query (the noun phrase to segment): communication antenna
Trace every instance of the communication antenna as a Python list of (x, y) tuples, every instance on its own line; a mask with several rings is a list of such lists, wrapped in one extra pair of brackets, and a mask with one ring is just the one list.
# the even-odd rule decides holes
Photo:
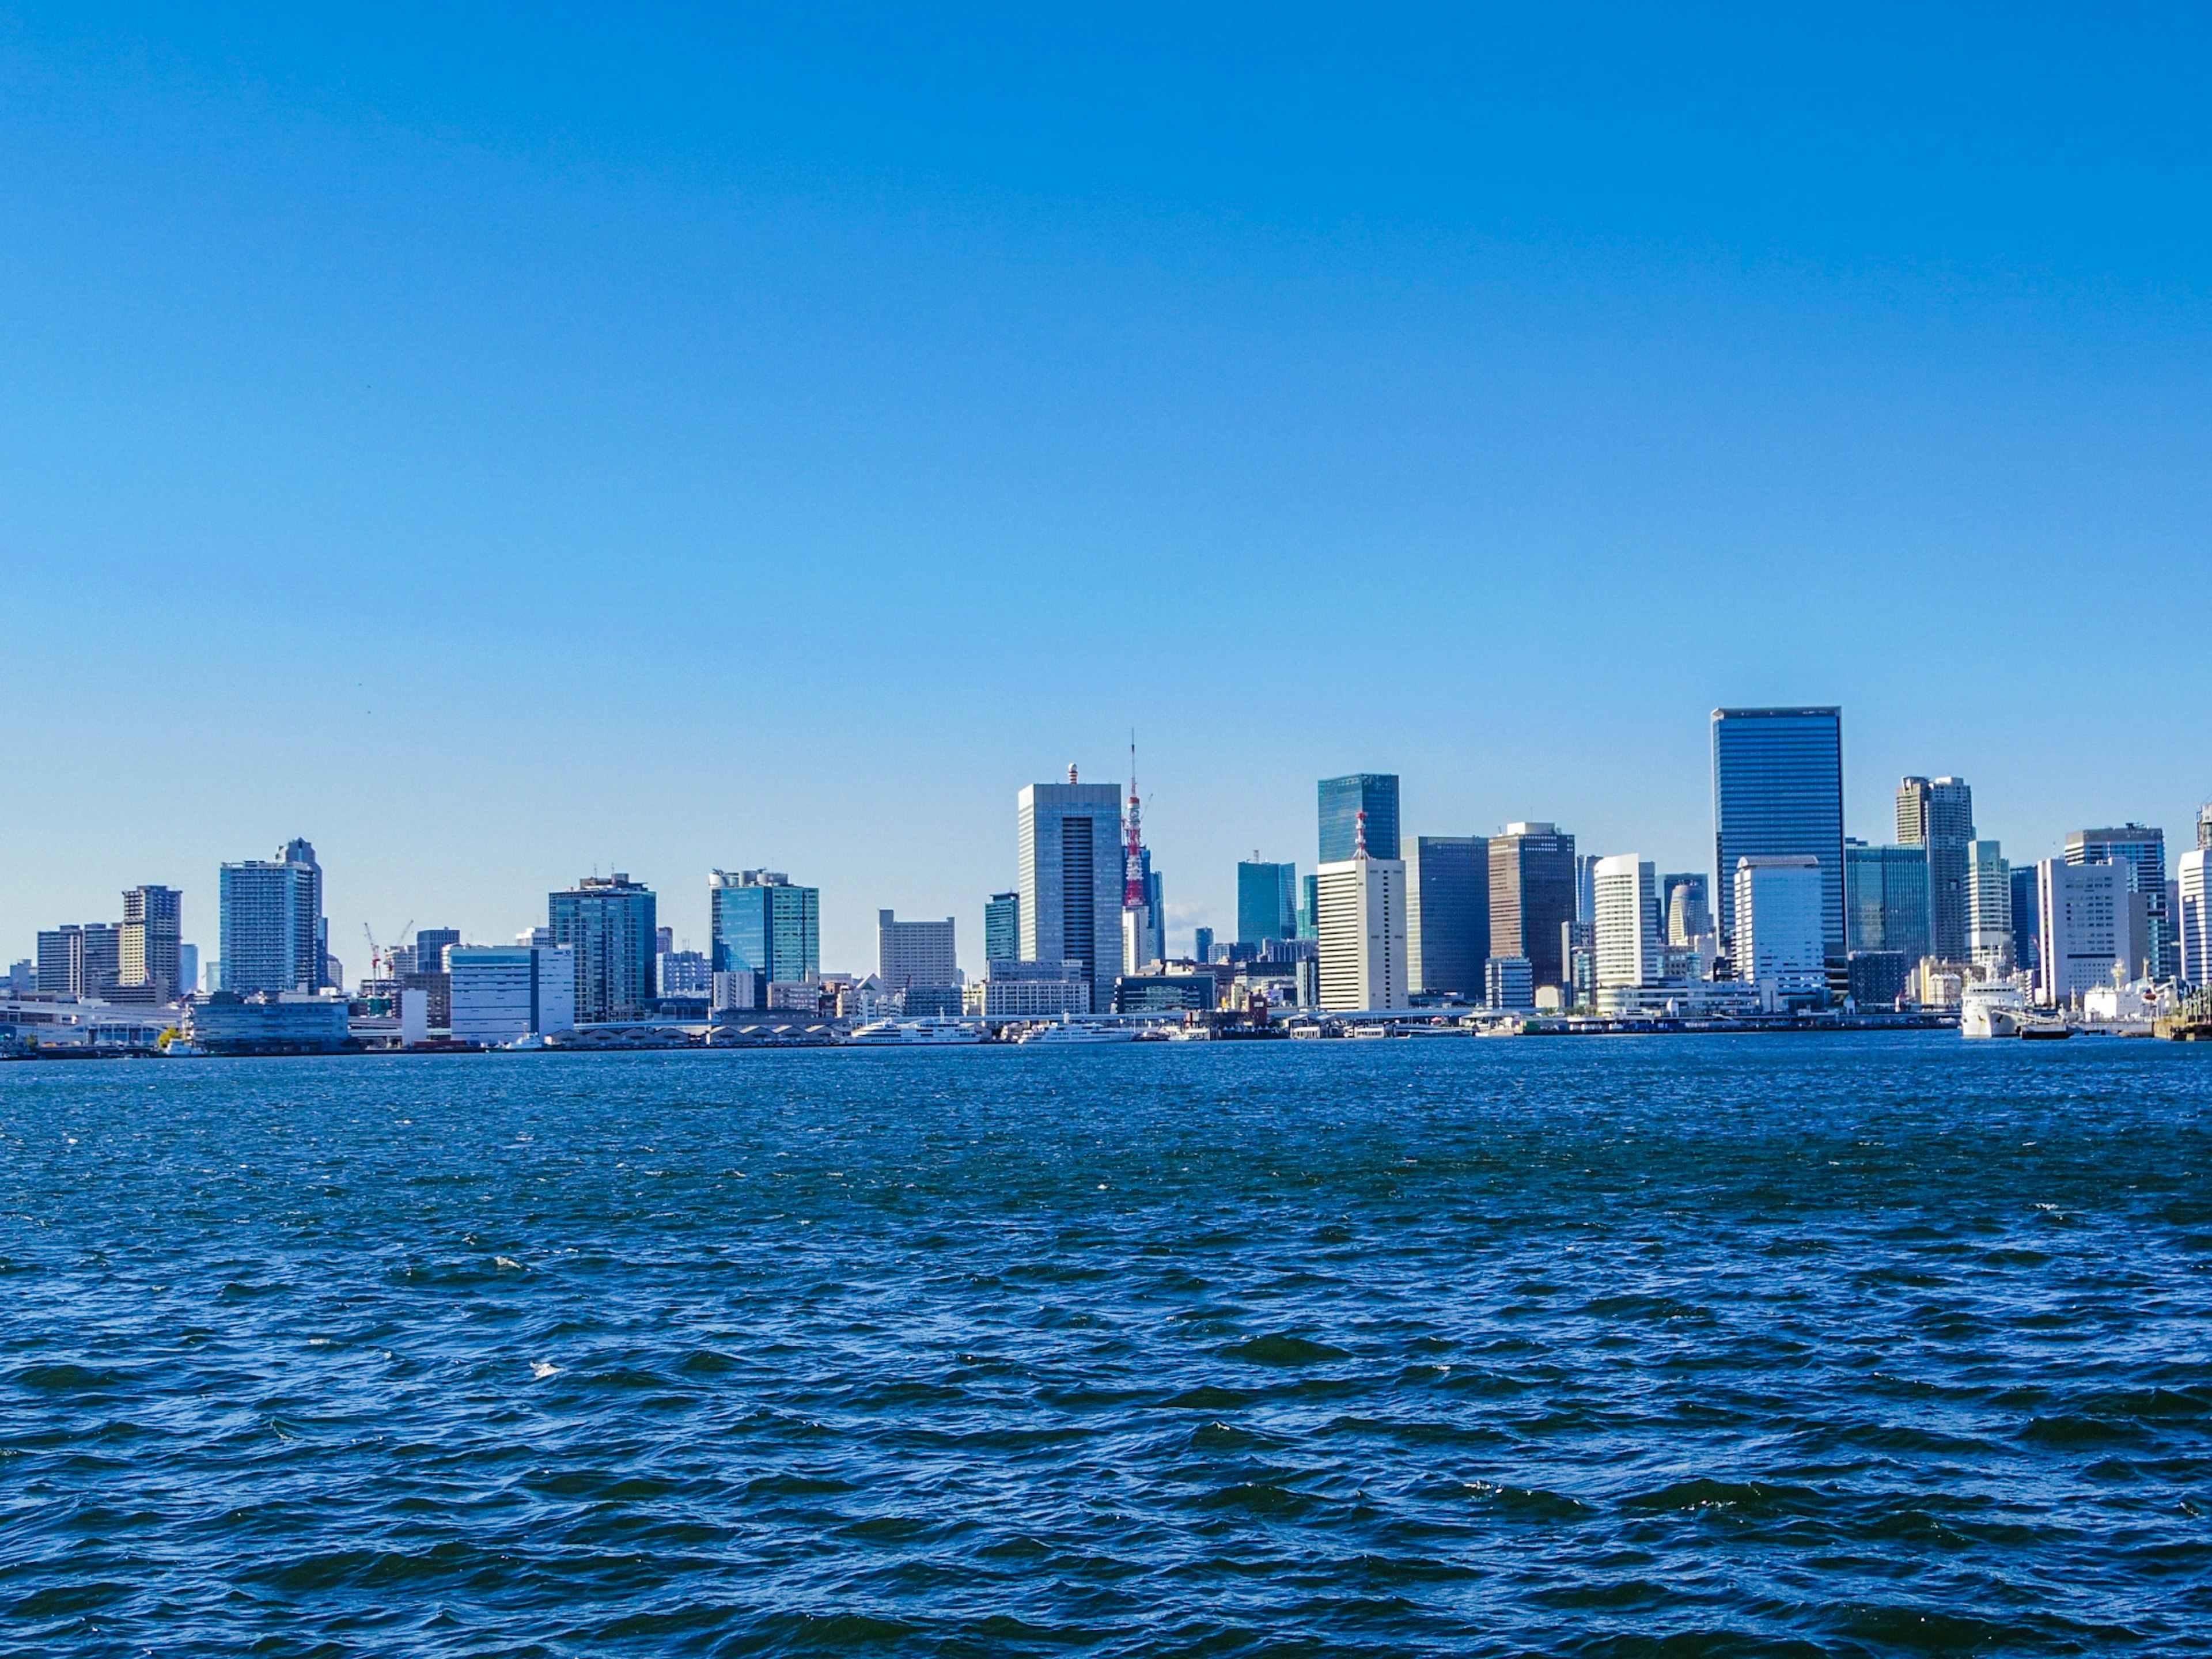
[(1127, 810), (1124, 908), (1134, 910), (1146, 903), (1139, 798), (1138, 793), (1135, 741), (1133, 731), (1130, 746), (1131, 766), (1129, 794)]

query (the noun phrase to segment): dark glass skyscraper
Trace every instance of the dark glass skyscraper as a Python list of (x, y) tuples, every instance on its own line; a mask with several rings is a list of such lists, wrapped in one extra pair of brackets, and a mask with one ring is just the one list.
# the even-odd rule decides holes
[(1529, 964), (1533, 985), (1569, 988), (1564, 927), (1576, 920), (1576, 845), (1573, 835), (1559, 833), (1552, 823), (1509, 823), (1503, 834), (1488, 841), (1490, 957), (1494, 959), (1525, 959)]
[(1732, 949), (1735, 926), (1734, 872), (1742, 857), (1809, 855), (1819, 862), (1821, 875), (1823, 944), (1827, 957), (1840, 963), (1846, 951), (1840, 708), (1812, 708), (1716, 709), (1711, 715), (1714, 760), (1716, 876), (1723, 947)]
[(1365, 811), (1365, 848), (1370, 857), (1384, 860), (1400, 859), (1399, 778), (1395, 775), (1361, 774), (1320, 781), (1318, 787), (1319, 863), (1346, 862), (1355, 856), (1360, 812)]
[(1489, 842), (1481, 836), (1419, 836), (1413, 840), (1413, 856), (1407, 860), (1408, 990), (1428, 994), (1455, 994), (1472, 1001), (1483, 997), (1491, 933)]
[(1928, 876), (1929, 914), (1927, 951), (1948, 962), (1968, 960), (1967, 848), (1976, 839), (1971, 787), (1961, 779), (1948, 776), (1933, 779), (1909, 776), (1901, 780), (1897, 797), (1897, 839), (1899, 845), (1925, 848)]
[(1297, 897), (1295, 865), (1259, 860), (1256, 856), (1251, 860), (1240, 861), (1237, 866), (1237, 943), (1258, 945), (1268, 940), (1289, 940), (1297, 937)]
[(1018, 961), (1019, 955), (1019, 895), (1017, 890), (990, 895), (986, 903), (984, 926), (985, 957), (987, 961)]

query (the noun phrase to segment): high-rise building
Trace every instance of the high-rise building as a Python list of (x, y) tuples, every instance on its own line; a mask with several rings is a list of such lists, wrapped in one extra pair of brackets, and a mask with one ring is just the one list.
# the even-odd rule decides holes
[(1675, 949), (1687, 949), (1714, 931), (1710, 900), (1709, 878), (1700, 872), (1673, 872), (1659, 878), (1663, 943)]
[(1297, 872), (1295, 864), (1261, 861), (1256, 851), (1250, 860), (1240, 861), (1237, 866), (1237, 943), (1259, 945), (1269, 940), (1284, 940), (1297, 938)]
[(1194, 930), (1194, 957), (1200, 963), (1212, 963), (1215, 946), (1215, 933), (1212, 928), (1200, 927)]
[(2016, 963), (2012, 916), (2010, 872), (1997, 840), (1977, 839), (1967, 844), (1966, 867), (1966, 889), (1968, 962), (1993, 974), (2009, 974)]
[(953, 919), (899, 921), (891, 909), (879, 910), (878, 939), (878, 976), (884, 992), (904, 994), (903, 1012), (909, 1016), (960, 1014), (961, 999)]
[(2192, 987), (2212, 985), (2212, 871), (2207, 871), (2212, 861), (2212, 849), (2202, 846), (2183, 854), (2179, 862), (2178, 899), (2175, 919), (2180, 978)]
[(36, 937), (36, 981), (40, 992), (80, 1000), (105, 999), (118, 988), (120, 967), (120, 930), (109, 923), (69, 924), (57, 929), (40, 931)]
[(1630, 854), (1598, 859), (1593, 872), (1595, 974), (1596, 989), (1656, 986), (1664, 977), (1657, 920), (1656, 878), (1653, 863)]
[(1574, 837), (1547, 822), (1516, 822), (1488, 842), (1490, 957), (1527, 958), (1536, 986), (1570, 989), (1567, 965), (1564, 959), (1562, 925), (1575, 920), (1576, 852)]
[(1310, 873), (1300, 878), (1298, 919), (1298, 937), (1309, 940), (1318, 940), (1318, 881), (1315, 875)]
[(1360, 774), (1320, 781), (1317, 787), (1318, 800), (1319, 850), (1317, 863), (1342, 863), (1352, 859), (1363, 815), (1366, 848), (1370, 858), (1396, 860), (1401, 857), (1399, 778), (1395, 775)]
[(2127, 868), (2145, 976), (2156, 980), (2172, 978), (2177, 970), (2170, 945), (2171, 927), (2166, 883), (2163, 830), (2130, 823), (2123, 826), (2070, 832), (2066, 837), (2064, 858), (2069, 865), (2115, 863)]
[[(699, 951), (671, 949), (656, 951), (656, 985), (658, 996), (663, 1000), (706, 998), (710, 994), (712, 981), (710, 960), (707, 954)], [(667, 939), (673, 930), (664, 927), (656, 931), (659, 939)]]
[(1948, 776), (1933, 779), (1909, 776), (1901, 780), (1896, 798), (1897, 842), (1926, 849), (1929, 889), (1929, 953), (1947, 962), (1964, 963), (1971, 959), (1967, 913), (1968, 846), (1976, 837), (1971, 788), (1963, 779)]
[(2114, 862), (2073, 863), (2053, 858), (2037, 864), (2040, 963), (2037, 981), (2039, 1000), (2051, 1006), (2069, 1004), (2090, 990), (2113, 987), (2116, 969), (2132, 977), (2135, 942), (2131, 937), (2129, 876), (2125, 866)]
[(1862, 952), (1901, 951), (1916, 964), (1933, 951), (1928, 848), (1918, 845), (1871, 846), (1852, 840), (1845, 847), (1848, 951)]
[(549, 894), (549, 925), (554, 944), (571, 950), (575, 976), (574, 1018), (584, 1021), (636, 1018), (644, 1014), (655, 990), (654, 946), (657, 941), (657, 899), (652, 890), (618, 872), (611, 876), (581, 878), (574, 888)]
[(1357, 821), (1352, 859), (1318, 866), (1320, 999), (1322, 1008), (1342, 1011), (1398, 1009), (1407, 1006), (1407, 963), (1406, 866), (1401, 860), (1370, 856)]
[(415, 971), (426, 974), (445, 972), (445, 953), (451, 947), (461, 944), (460, 930), (449, 928), (417, 929), (415, 937)]
[(150, 884), (126, 890), (118, 945), (118, 986), (144, 990), (154, 1002), (166, 1002), (191, 988), (185, 982), (179, 957), (181, 943), (181, 895), (173, 888)]
[(172, 995), (179, 997), (197, 993), (201, 988), (201, 965), (198, 945), (181, 942), (179, 946), (179, 978)]
[(986, 961), (1018, 960), (1020, 951), (1020, 900), (1018, 891), (992, 894), (987, 901), (984, 921), (984, 953)]
[(1577, 854), (1575, 861), (1575, 909), (1572, 921), (1594, 924), (1595, 920), (1595, 872), (1601, 855)]
[(2040, 969), (2039, 912), (2037, 866), (2031, 864), (2011, 866), (2008, 876), (2015, 963), (2017, 969), (2036, 974)]
[(1414, 993), (1479, 1000), (1484, 989), (1483, 965), (1489, 957), (1491, 926), (1488, 840), (1479, 836), (1419, 836), (1413, 839), (1406, 868), (1408, 989)]
[(1738, 858), (1731, 897), (1738, 941), (1735, 957), (1739, 980), (1775, 987), (1782, 996), (1824, 990), (1826, 933), (1826, 880), (1818, 857), (1808, 855), (1747, 855)]
[(820, 977), (818, 889), (793, 884), (785, 873), (759, 869), (732, 872), (717, 869), (709, 873), (711, 973), (752, 974), (763, 1000), (769, 985), (805, 983)]
[(296, 837), (280, 849), (275, 859), (221, 865), (218, 900), (222, 988), (241, 995), (321, 990), (326, 982), (326, 925), (323, 914), (323, 876), (311, 843)]
[(1018, 796), (1018, 861), (1021, 961), (1052, 963), (1071, 959), (1082, 963), (1093, 1009), (1110, 1009), (1113, 983), (1122, 962), (1121, 915), (1125, 882), (1121, 839), (1121, 791), (1119, 783), (1083, 784), (1071, 766), (1067, 782), (1025, 786)]
[(1717, 883), (1723, 948), (1735, 956), (1736, 872), (1741, 859), (1809, 856), (1816, 860), (1821, 878), (1823, 946), (1829, 958), (1840, 963), (1845, 957), (1840, 708), (1833, 707), (1716, 709), (1712, 713)]
[(455, 945), (444, 957), (450, 987), (448, 1022), (455, 1042), (501, 1047), (522, 1038), (572, 1030), (576, 1021), (575, 994), (579, 979), (570, 946), (470, 946)]

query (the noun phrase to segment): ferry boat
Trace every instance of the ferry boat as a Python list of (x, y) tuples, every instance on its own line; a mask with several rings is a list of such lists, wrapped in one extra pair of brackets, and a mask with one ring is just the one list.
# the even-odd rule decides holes
[(2027, 998), (2018, 988), (2006, 983), (1970, 986), (1962, 994), (1960, 1030), (1962, 1037), (1978, 1039), (2019, 1037), (2031, 1017)]
[(1133, 1024), (1109, 1024), (1094, 1020), (1075, 1020), (1064, 1014), (1058, 1022), (1031, 1027), (1016, 1039), (1021, 1044), (1079, 1044), (1133, 1042), (1142, 1034), (1139, 1027)]
[(981, 1027), (948, 1016), (933, 1016), (913, 1020), (882, 1020), (856, 1027), (845, 1039), (847, 1044), (863, 1046), (944, 1046), (979, 1044), (984, 1040)]

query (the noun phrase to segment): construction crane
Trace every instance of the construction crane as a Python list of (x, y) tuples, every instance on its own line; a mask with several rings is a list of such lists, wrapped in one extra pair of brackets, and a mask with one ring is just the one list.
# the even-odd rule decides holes
[[(382, 979), (390, 977), (392, 951), (380, 947), (372, 927), (364, 921), (363, 930), (370, 946), (371, 977)], [(399, 937), (404, 939), (414, 927), (410, 918), (399, 931)]]

